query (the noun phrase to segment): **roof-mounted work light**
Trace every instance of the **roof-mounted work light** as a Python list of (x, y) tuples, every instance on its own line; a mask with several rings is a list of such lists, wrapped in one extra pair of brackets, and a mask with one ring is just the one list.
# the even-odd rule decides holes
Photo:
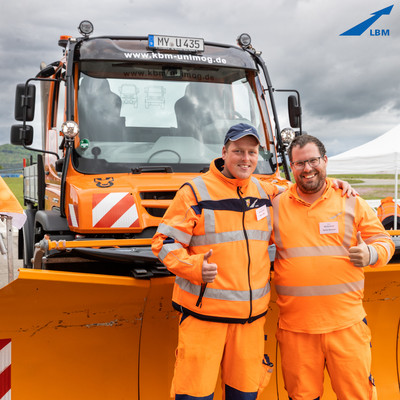
[(93, 25), (90, 21), (86, 20), (84, 20), (79, 24), (78, 28), (79, 32), (85, 37), (87, 37), (92, 33), (94, 29)]
[(290, 128), (284, 128), (281, 132), (281, 138), (285, 148), (289, 147), (289, 146), (295, 137), (296, 135), (294, 130)]
[(246, 33), (242, 33), (237, 39), (238, 44), (243, 48), (247, 48), (251, 46), (251, 39), (250, 35)]
[(63, 123), (61, 127), (61, 131), (65, 138), (67, 139), (71, 139), (75, 138), (75, 136), (79, 134), (79, 127), (77, 123), (73, 121), (67, 121)]

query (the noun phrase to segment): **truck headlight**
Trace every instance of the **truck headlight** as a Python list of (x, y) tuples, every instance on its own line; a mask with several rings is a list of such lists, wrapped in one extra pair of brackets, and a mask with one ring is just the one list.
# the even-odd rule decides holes
[(250, 35), (246, 33), (242, 33), (237, 39), (238, 44), (243, 48), (246, 48), (250, 46), (251, 44), (251, 39)]
[(93, 25), (90, 21), (86, 20), (84, 20), (79, 24), (78, 29), (81, 34), (86, 37), (90, 35), (93, 31), (94, 29)]
[(290, 143), (292, 142), (296, 135), (294, 130), (290, 128), (284, 128), (281, 132), (281, 138), (285, 148), (289, 147)]
[(62, 124), (61, 129), (62, 134), (68, 139), (72, 139), (76, 137), (75, 136), (79, 134), (79, 127), (77, 123), (73, 121), (67, 121)]

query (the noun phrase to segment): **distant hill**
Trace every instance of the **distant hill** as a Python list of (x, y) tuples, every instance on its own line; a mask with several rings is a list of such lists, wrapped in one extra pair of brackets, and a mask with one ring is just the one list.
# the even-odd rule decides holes
[(21, 146), (17, 146), (9, 144), (0, 145), (0, 171), (3, 170), (18, 169), (22, 169), (23, 165), (23, 159), (25, 158), (29, 159), (31, 155), (35, 163), (38, 153), (27, 150)]

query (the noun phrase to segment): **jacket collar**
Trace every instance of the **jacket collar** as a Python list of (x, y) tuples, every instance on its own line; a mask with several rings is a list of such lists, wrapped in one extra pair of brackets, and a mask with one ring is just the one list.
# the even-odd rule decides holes
[(214, 160), (213, 160), (210, 165), (210, 172), (215, 175), (219, 179), (225, 183), (229, 185), (231, 185), (235, 187), (247, 187), (251, 181), (251, 177), (250, 177), (246, 179), (238, 179), (236, 178), (232, 179), (225, 176), (222, 172), (224, 164), (224, 162), (222, 158), (218, 158)]
[[(327, 184), (324, 192), (321, 196), (314, 204), (328, 197), (329, 197), (330, 193), (335, 190), (332, 186), (332, 180), (329, 178), (327, 178), (326, 181)], [(309, 205), (310, 204), (300, 198), (297, 192), (297, 183), (296, 183), (292, 185), (291, 185), (288, 190), (289, 192), (289, 196), (304, 204), (305, 204)]]

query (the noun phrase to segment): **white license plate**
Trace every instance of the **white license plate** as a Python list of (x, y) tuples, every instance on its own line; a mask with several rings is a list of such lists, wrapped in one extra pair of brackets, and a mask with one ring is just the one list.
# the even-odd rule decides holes
[(177, 50), (187, 52), (197, 52), (204, 51), (204, 39), (200, 38), (178, 37), (173, 36), (153, 35), (148, 35), (148, 42), (149, 48), (156, 49), (173, 50)]

